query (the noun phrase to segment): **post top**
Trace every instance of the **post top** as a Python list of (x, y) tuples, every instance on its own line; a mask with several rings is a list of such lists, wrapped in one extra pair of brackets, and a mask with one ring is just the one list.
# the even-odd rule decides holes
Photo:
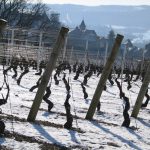
[(0, 19), (0, 28), (4, 28), (6, 26), (7, 22), (6, 20), (2, 19)]
[(60, 32), (61, 35), (65, 36), (69, 31), (69, 29), (65, 27), (61, 27)]

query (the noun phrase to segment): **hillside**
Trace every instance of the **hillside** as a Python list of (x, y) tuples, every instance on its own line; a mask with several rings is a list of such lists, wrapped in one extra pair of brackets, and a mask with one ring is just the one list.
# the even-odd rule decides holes
[[(107, 82), (107, 90), (103, 92), (101, 99), (101, 111), (95, 113), (93, 122), (84, 119), (99, 79), (95, 74), (89, 79), (86, 88), (88, 94), (88, 98), (84, 99), (80, 83), (83, 81), (83, 75), (81, 74), (78, 80), (73, 80), (75, 74), (73, 73), (69, 74), (67, 70), (63, 72), (67, 74), (66, 79), (69, 78), (71, 89), (71, 97), (69, 101), (71, 108), (71, 113), (73, 116), (73, 127), (69, 130), (65, 129), (64, 125), (66, 121), (66, 112), (64, 107), (64, 103), (66, 98), (66, 91), (65, 86), (62, 80), (63, 76), (63, 73), (59, 76), (60, 83), (56, 86), (52, 78), (51, 89), (51, 94), (49, 99), (53, 102), (54, 106), (51, 112), (47, 112), (47, 104), (43, 101), (39, 110), (35, 123), (27, 122), (26, 119), (28, 115), (36, 93), (36, 90), (29, 92), (30, 88), (35, 85), (39, 77), (35, 75), (35, 71), (30, 68), (30, 72), (23, 77), (19, 86), (17, 85), (16, 80), (19, 76), (22, 70), (18, 69), (18, 75), (16, 79), (12, 79), (13, 71), (9, 71), (7, 77), (7, 81), (10, 87), (10, 95), (7, 104), (1, 106), (1, 110), (0, 119), (5, 122), (6, 127), (4, 135), (0, 137), (0, 148), (3, 150), (10, 150), (14, 149), (23, 150), (32, 150), (71, 149), (82, 149), (86, 150), (91, 149), (95, 150), (104, 149), (108, 150), (113, 149), (124, 149), (129, 150), (133, 149), (142, 150), (148, 150), (150, 145), (150, 129), (149, 131), (150, 123), (149, 119), (150, 109), (150, 105), (146, 108), (141, 110), (138, 119), (131, 118), (130, 128), (121, 127), (123, 120), (123, 108), (124, 104), (123, 100), (119, 98), (119, 91), (116, 85), (111, 86), (109, 82)], [(138, 81), (132, 83), (132, 87), (128, 92), (127, 88), (127, 83), (123, 82), (123, 89), (130, 101), (131, 107), (129, 113), (131, 112), (140, 88), (141, 82), (139, 79)], [(4, 96), (7, 92), (5, 84), (1, 91)], [(2, 66), (0, 66), (0, 78), (3, 79)], [(0, 87), (3, 83), (3, 80), (0, 80)]]
[(74, 27), (78, 26), (81, 22), (82, 19), (84, 19), (86, 24), (88, 28), (94, 29), (96, 30), (98, 34), (106, 36), (107, 35), (110, 28), (112, 28), (117, 32), (124, 34), (127, 38), (132, 38), (133, 42), (136, 43), (145, 43), (150, 40), (150, 28), (149, 30), (150, 22), (149, 18), (150, 10), (150, 6), (100, 6), (96, 6), (88, 7), (90, 6), (70, 5), (49, 5), (52, 11), (56, 11), (56, 12), (60, 13), (60, 18), (62, 22), (70, 27)]

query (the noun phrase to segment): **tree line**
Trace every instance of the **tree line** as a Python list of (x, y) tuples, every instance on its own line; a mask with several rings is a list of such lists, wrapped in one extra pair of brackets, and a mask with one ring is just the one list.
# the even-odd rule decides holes
[(44, 4), (42, 2), (38, 2), (33, 4), (30, 0), (1, 0), (0, 3), (0, 18), (7, 20), (9, 26), (13, 27), (28, 28), (33, 28), (45, 30), (50, 29), (50, 30), (55, 29), (60, 29), (61, 24), (59, 20), (59, 14), (54, 12), (50, 13), (50, 8), (49, 8)]

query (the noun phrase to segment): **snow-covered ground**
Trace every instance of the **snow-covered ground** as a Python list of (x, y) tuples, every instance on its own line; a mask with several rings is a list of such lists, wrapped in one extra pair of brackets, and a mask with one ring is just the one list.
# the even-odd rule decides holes
[[(38, 81), (39, 76), (34, 75), (36, 71), (30, 70), (30, 72), (23, 77), (19, 87), (17, 84), (16, 80), (12, 79), (13, 71), (8, 71), (8, 81), (10, 88), (10, 95), (7, 104), (1, 106), (2, 112), (0, 115), (0, 119), (4, 121), (6, 126), (5, 131), (6, 132), (0, 139), (1, 149), (36, 150), (41, 149), (45, 150), (52, 149), (95, 149), (104, 149), (108, 150), (115, 149), (129, 150), (133, 149), (142, 150), (150, 150), (150, 122), (149, 118), (150, 114), (150, 104), (146, 109), (141, 109), (137, 120), (132, 117), (130, 126), (135, 128), (129, 129), (121, 126), (123, 120), (123, 107), (124, 103), (122, 99), (119, 98), (119, 91), (116, 85), (112, 86), (107, 81), (107, 90), (102, 93), (101, 102), (101, 112), (95, 112), (94, 119), (93, 121), (84, 120), (94, 93), (96, 87), (100, 77), (93, 75), (88, 81), (86, 88), (86, 90), (89, 96), (85, 101), (83, 94), (81, 85), (80, 85), (83, 80), (83, 75), (80, 75), (78, 80), (73, 80), (74, 74), (73, 73), (69, 75), (67, 71), (66, 72), (70, 82), (71, 90), (71, 97), (69, 101), (71, 106), (71, 112), (74, 117), (72, 130), (69, 130), (62, 128), (66, 121), (64, 102), (66, 98), (66, 91), (65, 86), (62, 80), (63, 75), (62, 73), (59, 79), (60, 81), (59, 85), (55, 85), (53, 78), (52, 80), (51, 91), (52, 93), (49, 99), (55, 104), (50, 114), (47, 110), (47, 105), (43, 100), (38, 112), (35, 123), (31, 123), (26, 121), (37, 90), (29, 93), (29, 89)], [(123, 90), (128, 98), (130, 99), (131, 108), (129, 113), (131, 114), (137, 96), (141, 85), (141, 80), (136, 82), (132, 83), (132, 87), (128, 92), (127, 87), (127, 83), (123, 83)], [(0, 66), (0, 87), (2, 86), (3, 82), (2, 66)], [(1, 94), (6, 95), (7, 91), (5, 87), (0, 92), (0, 98), (2, 98)], [(55, 147), (51, 146), (55, 145)]]

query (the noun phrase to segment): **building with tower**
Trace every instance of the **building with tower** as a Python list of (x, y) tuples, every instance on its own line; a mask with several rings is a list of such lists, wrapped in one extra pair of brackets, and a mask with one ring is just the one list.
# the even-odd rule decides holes
[(101, 51), (99, 52), (104, 53), (106, 46), (107, 39), (103, 37), (98, 36), (96, 32), (93, 30), (87, 29), (86, 25), (84, 21), (85, 20), (82, 20), (80, 25), (78, 26), (73, 30), (69, 33), (68, 38), (67, 47), (70, 48), (72, 47), (77, 50), (83, 51), (87, 50), (88, 54), (97, 54), (98, 51)]

